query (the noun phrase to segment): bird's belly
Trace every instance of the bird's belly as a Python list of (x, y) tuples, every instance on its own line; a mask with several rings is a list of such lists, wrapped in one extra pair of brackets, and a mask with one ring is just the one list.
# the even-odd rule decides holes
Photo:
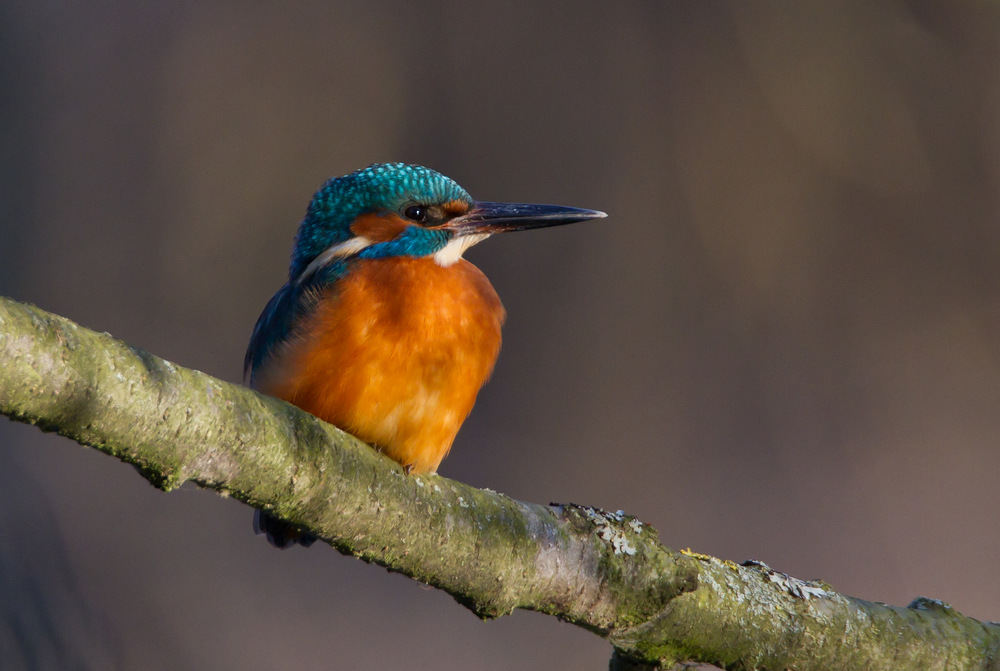
[(313, 311), (297, 326), (294, 338), (274, 356), (258, 386), (264, 391), (284, 399), (366, 440), (400, 463), (416, 472), (435, 471), (449, 450), (460, 427), (471, 410), (478, 392), (490, 375), (499, 350), (503, 309), (491, 285), (478, 269), (464, 261), (443, 268), (429, 259), (387, 259), (362, 262), (321, 297)]

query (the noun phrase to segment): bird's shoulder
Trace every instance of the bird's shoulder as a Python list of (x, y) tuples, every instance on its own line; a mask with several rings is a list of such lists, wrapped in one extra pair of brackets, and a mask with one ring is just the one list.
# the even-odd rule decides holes
[(284, 285), (268, 302), (258, 318), (252, 333), (244, 361), (244, 374), (253, 386), (255, 372), (274, 351), (291, 336), (297, 321), (314, 307), (319, 298), (322, 289), (314, 284), (304, 285), (289, 282)]

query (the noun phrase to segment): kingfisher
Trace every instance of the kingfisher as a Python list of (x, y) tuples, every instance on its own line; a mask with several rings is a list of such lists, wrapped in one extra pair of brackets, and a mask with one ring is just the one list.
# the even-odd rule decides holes
[[(563, 206), (476, 201), (452, 179), (417, 164), (381, 163), (327, 181), (315, 194), (297, 231), (287, 282), (268, 302), (254, 328), (243, 364), (250, 387), (289, 402), (358, 437), (400, 464), (407, 473), (434, 473), (451, 448), (457, 434), (494, 367), (500, 349), (505, 310), (488, 278), (462, 255), (470, 247), (498, 233), (561, 225), (606, 217), (604, 212)], [(257, 513), (254, 527), (278, 547), (309, 543), (313, 538), (265, 513)]]

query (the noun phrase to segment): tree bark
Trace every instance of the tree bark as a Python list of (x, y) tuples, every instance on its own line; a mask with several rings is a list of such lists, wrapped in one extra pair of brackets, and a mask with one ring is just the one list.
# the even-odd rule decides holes
[(615, 646), (612, 668), (668, 668), (688, 662), (705, 662), (732, 669), (1000, 669), (1000, 625), (966, 618), (938, 600), (918, 599), (903, 609), (839, 595), (824, 583), (799, 581), (755, 561), (740, 564), (662, 546), (654, 529), (631, 516), (573, 504), (546, 506), (521, 502), (435, 475), (407, 476), (400, 467), (351, 436), (282, 401), (180, 366), (31, 306), (0, 297), (0, 413), (54, 432), (136, 465), (149, 481), (166, 492), (189, 480), (267, 511), (312, 531), (340, 551), (443, 589), (482, 618), (494, 618), (522, 607), (550, 614), (593, 631)]

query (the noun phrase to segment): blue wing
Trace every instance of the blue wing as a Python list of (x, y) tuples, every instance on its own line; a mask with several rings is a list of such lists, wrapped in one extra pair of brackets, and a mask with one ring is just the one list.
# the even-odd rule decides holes
[(314, 301), (315, 292), (308, 287), (286, 284), (269, 301), (258, 319), (251, 337), (244, 361), (244, 378), (249, 377), (250, 386), (253, 387), (255, 375), (259, 368), (268, 358), (274, 350), (293, 335), (296, 323)]
[(244, 378), (249, 377), (250, 386), (254, 387), (254, 378), (260, 366), (265, 362), (275, 349), (294, 335), (295, 328), (301, 317), (314, 308), (321, 293), (344, 275), (347, 269), (347, 260), (343, 258), (335, 258), (327, 266), (316, 269), (305, 282), (287, 282), (270, 300), (259, 317), (252, 334), (244, 360)]

